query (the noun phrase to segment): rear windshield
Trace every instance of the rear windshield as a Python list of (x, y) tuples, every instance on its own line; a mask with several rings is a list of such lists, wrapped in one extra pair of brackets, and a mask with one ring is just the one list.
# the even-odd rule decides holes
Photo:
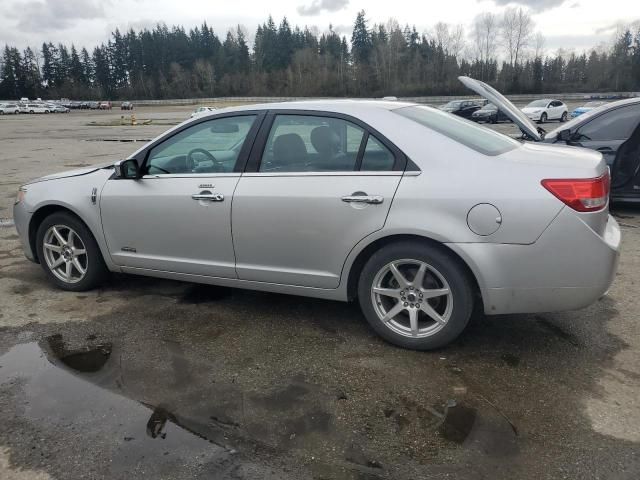
[(395, 113), (418, 123), (422, 125), (485, 155), (494, 156), (507, 152), (519, 146), (519, 142), (507, 136), (451, 114), (427, 107), (419, 106), (411, 106), (392, 110)]

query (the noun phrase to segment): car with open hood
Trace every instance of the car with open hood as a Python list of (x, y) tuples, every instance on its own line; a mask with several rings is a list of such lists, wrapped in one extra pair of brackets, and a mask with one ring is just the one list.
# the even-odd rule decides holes
[(475, 310), (493, 314), (544, 312), (575, 309), (591, 305), (608, 290), (616, 274), (621, 230), (608, 212), (609, 171), (600, 153), (589, 150), (523, 142), (445, 112), (410, 102), (363, 100), (317, 100), (239, 106), (202, 114), (175, 126), (124, 159), (104, 168), (92, 167), (40, 178), (20, 187), (13, 211), (16, 228), (27, 258), (40, 263), (48, 279), (61, 289), (78, 292), (99, 286), (109, 271), (344, 301), (357, 300), (371, 328), (388, 341), (406, 348), (426, 350), (449, 344), (463, 331)]
[(610, 198), (615, 201), (640, 202), (640, 98), (631, 98), (608, 103), (595, 108), (577, 117), (549, 132), (536, 125), (496, 89), (485, 83), (469, 77), (458, 77), (463, 84), (496, 105), (518, 125), (526, 139), (531, 141), (557, 145), (587, 148), (596, 151), (602, 155), (610, 169), (611, 179)]

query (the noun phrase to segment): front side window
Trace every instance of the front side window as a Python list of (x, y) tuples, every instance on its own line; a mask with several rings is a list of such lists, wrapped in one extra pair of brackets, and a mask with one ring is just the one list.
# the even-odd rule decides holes
[(259, 172), (294, 172), (353, 171), (356, 166), (356, 162), (364, 134), (364, 129), (346, 120), (328, 117), (305, 115), (277, 115), (271, 128), (262, 157)]
[(396, 109), (392, 112), (409, 119), (483, 154), (492, 156), (501, 154), (514, 149), (520, 145), (518, 141), (496, 131), (480, 126), (473, 122), (468, 121), (456, 116), (447, 114), (432, 108), (421, 106), (410, 106)]
[(603, 114), (593, 119), (577, 130), (577, 137), (581, 140), (595, 140), (599, 141), (606, 140), (624, 140), (630, 137), (640, 121), (640, 105), (629, 106), (618, 108)]
[(256, 117), (255, 115), (244, 115), (246, 116), (229, 117), (209, 120), (192, 126), (173, 136), (152, 148), (148, 154), (146, 173), (151, 174), (193, 174), (226, 173), (233, 172), (242, 148)]

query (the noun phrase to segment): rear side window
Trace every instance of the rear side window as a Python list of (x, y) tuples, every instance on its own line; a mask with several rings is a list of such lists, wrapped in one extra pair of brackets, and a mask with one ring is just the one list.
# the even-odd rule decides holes
[(283, 114), (275, 117), (263, 154), (259, 170), (261, 172), (320, 172), (324, 171), (341, 172), (354, 170), (360, 145), (365, 132), (362, 128), (345, 120), (331, 117), (304, 115), (291, 115)]
[(392, 110), (397, 114), (414, 121), (470, 148), (485, 155), (492, 156), (498, 155), (514, 149), (521, 144), (517, 141), (507, 136), (458, 117), (432, 108), (420, 106), (411, 106)]
[(640, 105), (629, 106), (618, 108), (603, 114), (595, 118), (577, 130), (578, 137), (583, 140), (624, 140), (630, 137), (633, 132), (640, 122)]
[(395, 158), (391, 151), (372, 135), (369, 135), (362, 159), (361, 171), (390, 171), (393, 169)]

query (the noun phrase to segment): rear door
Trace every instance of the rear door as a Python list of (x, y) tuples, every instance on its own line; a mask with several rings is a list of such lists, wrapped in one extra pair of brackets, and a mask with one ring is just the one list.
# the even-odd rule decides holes
[(382, 228), (406, 163), (406, 158), (399, 150), (379, 134), (353, 118), (316, 112), (287, 111), (272, 113), (265, 121), (254, 148), (248, 169), (239, 181), (233, 201), (232, 221), (237, 273), (240, 279), (264, 282), (322, 288), (337, 288), (345, 259), (353, 247), (366, 236)]

